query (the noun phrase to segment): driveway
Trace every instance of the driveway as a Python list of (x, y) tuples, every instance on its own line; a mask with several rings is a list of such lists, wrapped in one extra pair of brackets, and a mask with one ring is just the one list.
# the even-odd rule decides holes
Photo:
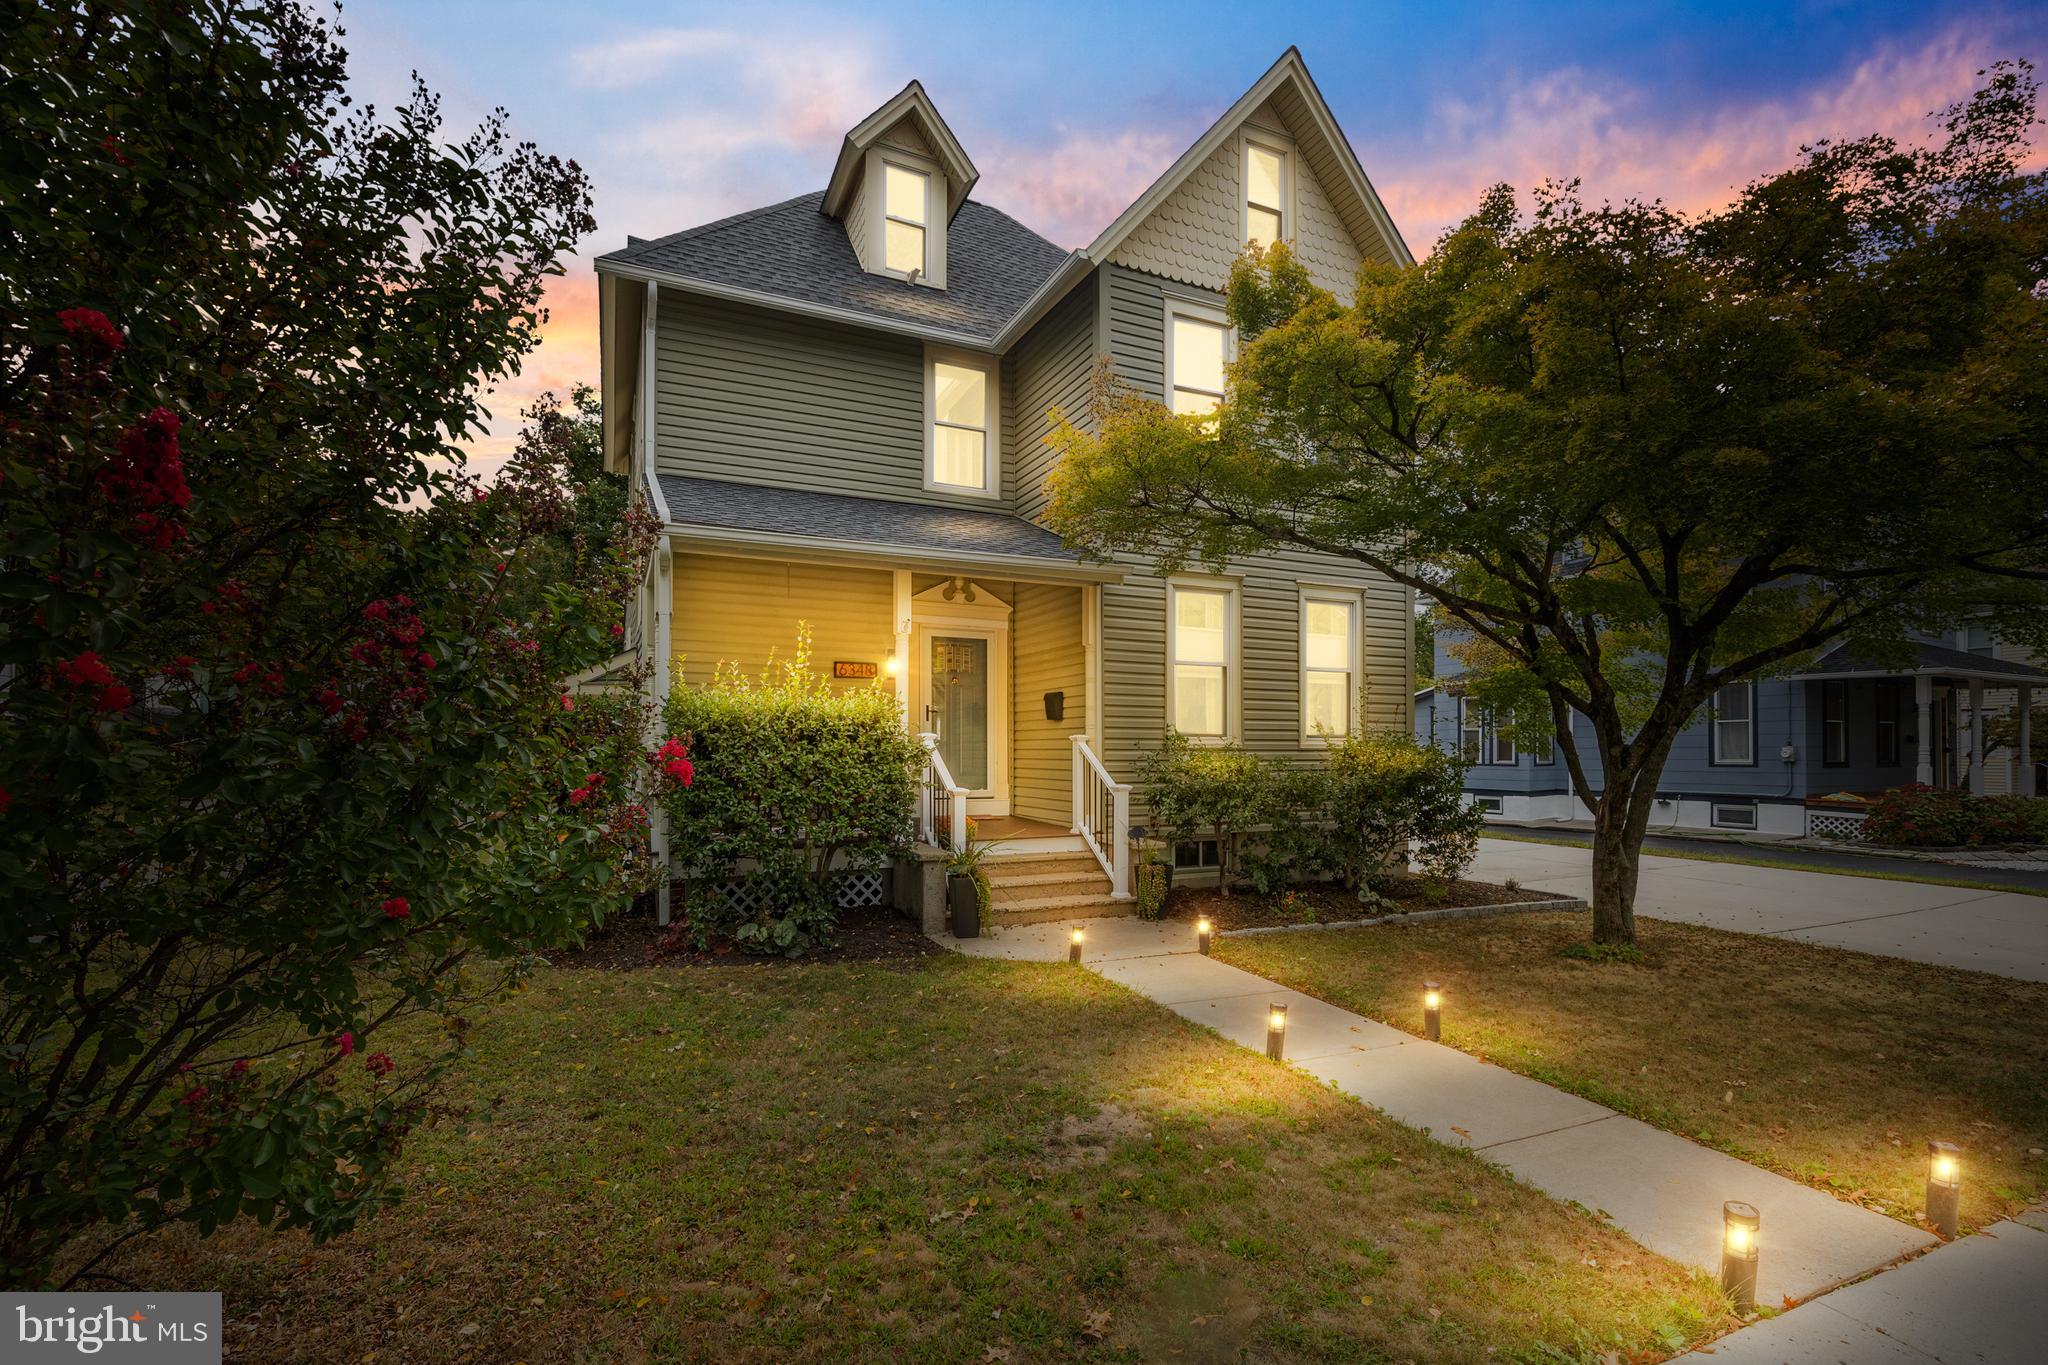
[[(1825, 945), (2048, 983), (2048, 897), (1647, 855), (1641, 861), (1636, 909), (1639, 915), (1742, 932), (1777, 935)], [(1512, 877), (1525, 886), (1582, 898), (1591, 895), (1590, 853), (1586, 848), (1486, 838), (1469, 876), (1494, 883)]]

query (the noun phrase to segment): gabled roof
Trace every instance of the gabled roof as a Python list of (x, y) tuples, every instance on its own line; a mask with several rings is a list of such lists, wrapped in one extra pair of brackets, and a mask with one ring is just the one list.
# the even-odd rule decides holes
[(966, 346), (991, 347), (1004, 326), (1060, 266), (1068, 254), (997, 209), (974, 201), (965, 202), (948, 231), (948, 281), (943, 291), (863, 271), (842, 225), (820, 211), (823, 195), (816, 192), (657, 239), (642, 241), (598, 258), (598, 268), (776, 306), (809, 305), (808, 311), (864, 325), (890, 321), (921, 335), (938, 334)]
[(1357, 242), (1382, 241), (1391, 260), (1403, 266), (1415, 261), (1313, 80), (1297, 47), (1290, 46), (1264, 75), (1212, 124), (1208, 130), (1086, 248), (1086, 255), (1097, 262), (1107, 260), (1138, 225), (1210, 157), (1253, 112), (1272, 99), (1292, 127), (1304, 159), (1315, 172), (1351, 234)]
[(856, 183), (865, 152), (889, 130), (908, 117), (915, 122), (946, 172), (949, 221), (957, 215), (979, 177), (976, 169), (918, 81), (914, 80), (846, 134), (824, 196), (823, 211), (835, 217), (842, 215)]
[(1989, 682), (2040, 684), (2048, 682), (2048, 671), (2023, 663), (1980, 655), (1938, 644), (1915, 642), (1906, 662), (1886, 658), (1852, 640), (1835, 646), (1796, 676), (1804, 679), (1928, 675), (1952, 675)]

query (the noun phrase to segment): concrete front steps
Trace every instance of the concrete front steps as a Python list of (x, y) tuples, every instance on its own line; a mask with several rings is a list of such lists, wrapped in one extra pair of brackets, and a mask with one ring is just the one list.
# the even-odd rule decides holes
[(981, 865), (991, 889), (990, 921), (994, 926), (1013, 926), (1063, 920), (1132, 914), (1135, 902), (1111, 899), (1111, 882), (1091, 853), (1060, 850), (1039, 852), (1003, 848), (990, 855)]

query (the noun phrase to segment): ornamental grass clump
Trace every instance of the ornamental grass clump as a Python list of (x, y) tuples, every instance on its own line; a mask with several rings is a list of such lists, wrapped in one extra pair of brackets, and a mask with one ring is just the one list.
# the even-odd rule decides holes
[[(665, 702), (668, 734), (688, 737), (695, 781), (674, 785), (663, 794), (676, 873), (686, 892), (686, 912), (700, 949), (724, 939), (749, 952), (794, 956), (830, 944), (837, 917), (833, 882), (847, 873), (885, 868), (909, 848), (923, 751), (907, 731), (895, 694), (874, 685), (838, 690), (811, 663), (808, 626), (800, 626), (795, 652), (750, 678), (729, 662), (719, 664), (709, 685), (677, 687)], [(731, 887), (743, 880), (750, 895), (733, 895)]]

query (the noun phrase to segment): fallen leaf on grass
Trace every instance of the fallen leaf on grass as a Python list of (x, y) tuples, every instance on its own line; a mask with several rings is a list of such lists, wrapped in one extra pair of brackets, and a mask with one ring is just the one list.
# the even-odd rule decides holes
[(1099, 1342), (1108, 1336), (1111, 1320), (1111, 1313), (1107, 1310), (1092, 1310), (1085, 1316), (1081, 1332), (1082, 1336), (1089, 1341)]

